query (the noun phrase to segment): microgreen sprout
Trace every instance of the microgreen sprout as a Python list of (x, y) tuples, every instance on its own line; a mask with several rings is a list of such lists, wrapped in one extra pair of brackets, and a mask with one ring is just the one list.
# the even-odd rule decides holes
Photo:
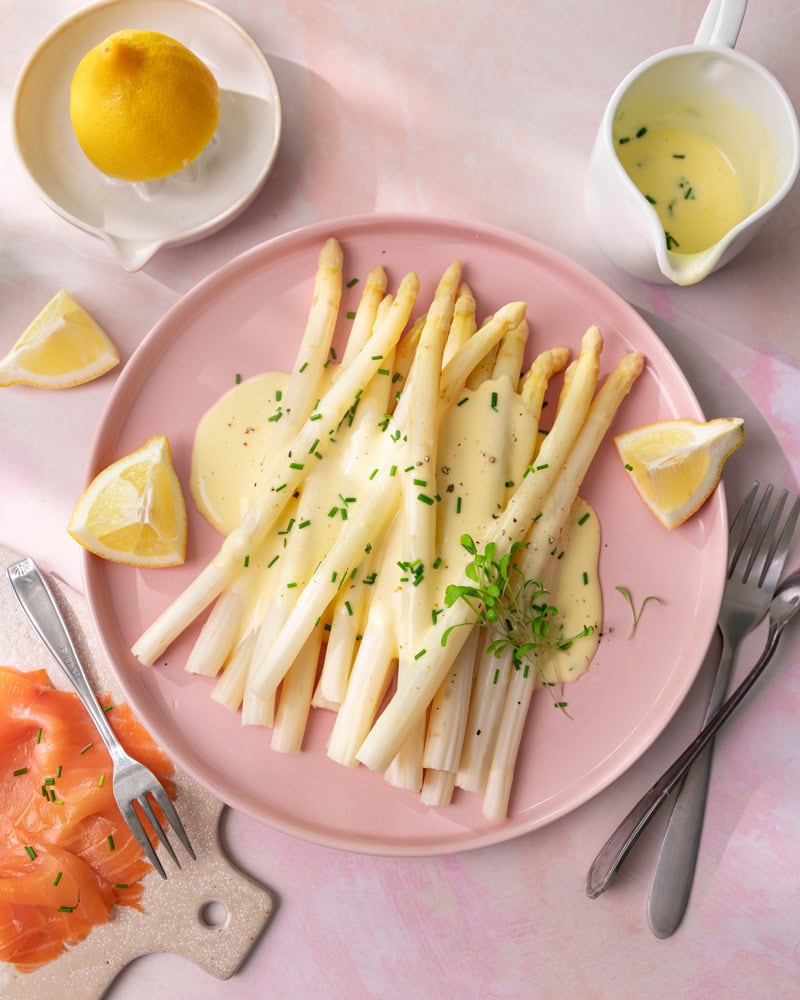
[(616, 586), (616, 590), (621, 594), (629, 606), (632, 614), (632, 623), (629, 638), (633, 637), (638, 625), (645, 607), (651, 600), (659, 604), (663, 604), (663, 600), (655, 595), (648, 595), (643, 601), (637, 613), (634, 601), (631, 593), (628, 588), (621, 586)]
[[(449, 607), (460, 599), (465, 601), (475, 615), (474, 624), (488, 627), (495, 636), (485, 651), (498, 658), (510, 650), (514, 669), (523, 671), (526, 677), (532, 665), (542, 675), (537, 655), (542, 651), (557, 652), (568, 650), (576, 640), (594, 633), (592, 626), (586, 626), (573, 636), (565, 637), (557, 608), (548, 601), (548, 592), (540, 581), (526, 578), (515, 560), (518, 551), (526, 546), (524, 542), (515, 542), (507, 553), (497, 559), (495, 543), (489, 542), (481, 553), (471, 535), (463, 534), (460, 543), (471, 558), (464, 570), (470, 584), (451, 584), (445, 590), (445, 604)], [(442, 645), (446, 642), (453, 625), (442, 634)], [(566, 703), (557, 703), (562, 709)]]

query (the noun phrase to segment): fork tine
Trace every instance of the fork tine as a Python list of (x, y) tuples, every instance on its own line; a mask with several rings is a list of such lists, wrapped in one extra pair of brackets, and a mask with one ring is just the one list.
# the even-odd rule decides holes
[(729, 552), (728, 575), (730, 577), (739, 558), (743, 546), (749, 532), (750, 527), (748, 521), (750, 511), (760, 486), (759, 481), (754, 481), (745, 499), (738, 509), (730, 528), (729, 535)]
[[(762, 542), (764, 534), (763, 527), (770, 501), (774, 488), (771, 484), (767, 484), (753, 516), (743, 527), (742, 536), (738, 546), (729, 562), (729, 578), (738, 580), (743, 583), (747, 582), (756, 555)], [(749, 495), (745, 504), (750, 500)]]
[(160, 841), (165, 847), (175, 863), (180, 868), (180, 863), (171, 844), (158, 819), (152, 807), (148, 797), (148, 793), (144, 793), (137, 801), (137, 803), (149, 821)]
[(763, 578), (773, 554), (775, 544), (774, 540), (780, 518), (788, 496), (788, 491), (784, 489), (780, 494), (770, 516), (766, 526), (754, 544), (754, 550), (751, 555), (746, 570), (744, 580), (749, 579), (751, 572), (759, 587), (763, 582)]
[(150, 862), (164, 880), (168, 877), (147, 835), (132, 803), (128, 801), (122, 802), (118, 801), (119, 807), (125, 821), (142, 849)]
[(769, 557), (769, 561), (762, 572), (762, 584), (767, 589), (774, 589), (777, 585), (800, 515), (800, 497), (796, 497), (779, 536)]
[(160, 785), (158, 785), (152, 789), (152, 793), (166, 817), (167, 821), (177, 834), (181, 842), (193, 860), (196, 860), (196, 855), (178, 815), (168, 795)]

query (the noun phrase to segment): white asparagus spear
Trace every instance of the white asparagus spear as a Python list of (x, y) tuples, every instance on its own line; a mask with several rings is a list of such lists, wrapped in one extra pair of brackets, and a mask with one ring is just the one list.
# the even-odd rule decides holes
[[(542, 579), (551, 556), (554, 540), (558, 538), (590, 464), (618, 408), (643, 369), (644, 360), (640, 354), (629, 354), (624, 357), (597, 393), (580, 434), (568, 458), (562, 474), (543, 506), (541, 519), (537, 522), (521, 558), (521, 568), (526, 579)], [(506, 817), (515, 766), (535, 679), (532, 671), (527, 677), (521, 671), (512, 671), (506, 694), (505, 706), (493, 757), (487, 778), (482, 811), (487, 818), (497, 820)], [(570, 408), (569, 398), (564, 399), (562, 410)]]
[[(483, 792), (502, 714), (506, 687), (512, 666), (512, 650), (505, 650), (499, 658), (486, 650), (496, 636), (483, 634), (481, 636), (481, 651), (477, 659), (461, 760), (456, 781), (457, 786), (472, 792)], [(526, 468), (539, 448), (538, 430), (547, 389), (553, 377), (564, 370), (569, 360), (569, 351), (565, 348), (552, 348), (541, 353), (534, 359), (520, 385), (520, 395), (533, 421), (531, 429), (533, 455), (530, 440), (525, 451), (518, 447), (522, 442), (514, 442), (509, 457), (508, 477), (510, 481), (518, 481), (520, 470)]]
[(301, 749), (309, 713), (321, 646), (322, 632), (321, 626), (317, 626), (310, 634), (283, 681), (280, 691), (270, 745), (273, 750), (284, 753), (296, 753)]
[(396, 568), (402, 548), (402, 516), (398, 513), (389, 527), (377, 556), (377, 576), (373, 584), (369, 586), (369, 602), (366, 626), (353, 663), (345, 695), (335, 719), (328, 743), (328, 757), (348, 767), (357, 767), (355, 754), (373, 722), (396, 665), (398, 653), (396, 602)]
[(458, 351), (476, 331), (477, 327), (475, 316), (476, 304), (474, 297), (468, 285), (462, 281), (459, 287), (454, 309), (453, 318), (448, 335), (443, 354), (443, 363), (447, 364)]
[[(408, 389), (409, 405), (406, 432), (407, 463), (402, 482), (404, 540), (402, 556), (408, 578), (401, 592), (401, 638), (398, 682), (401, 686), (412, 679), (414, 666), (410, 659), (421, 635), (427, 627), (432, 605), (430, 575), (436, 552), (437, 449), (439, 422), (439, 386), (444, 348), (453, 320), (456, 298), (461, 277), (461, 262), (457, 260), (447, 268), (439, 282), (421, 334), (410, 376)], [(424, 720), (419, 720), (386, 773), (390, 784), (417, 792), (422, 785), (422, 753), (425, 734)]]

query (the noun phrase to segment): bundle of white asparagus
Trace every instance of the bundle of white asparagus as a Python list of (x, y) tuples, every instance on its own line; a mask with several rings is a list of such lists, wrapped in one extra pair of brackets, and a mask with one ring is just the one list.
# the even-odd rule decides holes
[[(644, 365), (639, 354), (625, 355), (601, 384), (599, 376), (603, 341), (596, 326), (586, 332), (574, 362), (564, 347), (545, 348), (523, 372), (528, 335), (525, 303), (512, 301), (479, 325), (475, 301), (457, 260), (444, 272), (424, 315), (412, 322), (420, 285), (415, 273), (405, 275), (392, 296), (382, 267), (369, 272), (341, 360), (331, 364), (333, 335), (342, 322), (343, 254), (335, 238), (321, 249), (306, 328), (275, 419), (260, 484), (240, 525), (228, 534), (215, 557), (137, 641), (132, 650), (143, 664), (153, 665), (174, 639), (211, 607), (186, 665), (190, 671), (218, 678), (212, 697), (242, 715), (243, 724), (271, 726), (271, 747), (282, 752), (299, 751), (311, 707), (336, 713), (328, 742), (328, 756), (349, 767), (365, 764), (433, 806), (448, 803), (456, 786), (483, 795), (483, 814), (498, 821), (507, 815), (512, 778), (537, 673), (514, 669), (512, 653), (486, 652), (497, 631), (478, 619), (471, 601), (444, 601), (448, 585), (469, 583), (470, 554), (460, 542), (466, 536), (499, 559), (512, 552), (522, 580), (548, 580), (554, 552), (587, 470), (612, 419)], [(454, 482), (459, 449), (489, 456), (476, 464), (480, 482)], [(540, 433), (540, 416), (551, 379), (564, 375), (550, 430)]]

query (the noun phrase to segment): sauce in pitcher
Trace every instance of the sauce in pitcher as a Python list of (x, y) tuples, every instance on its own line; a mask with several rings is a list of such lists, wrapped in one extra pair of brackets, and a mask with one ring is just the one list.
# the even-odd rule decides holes
[(710, 248), (746, 216), (741, 182), (731, 162), (711, 138), (689, 128), (677, 127), (650, 127), (643, 124), (632, 131), (615, 135), (615, 148), (620, 161), (631, 179), (656, 212), (662, 224), (668, 250), (681, 254), (696, 253)]

